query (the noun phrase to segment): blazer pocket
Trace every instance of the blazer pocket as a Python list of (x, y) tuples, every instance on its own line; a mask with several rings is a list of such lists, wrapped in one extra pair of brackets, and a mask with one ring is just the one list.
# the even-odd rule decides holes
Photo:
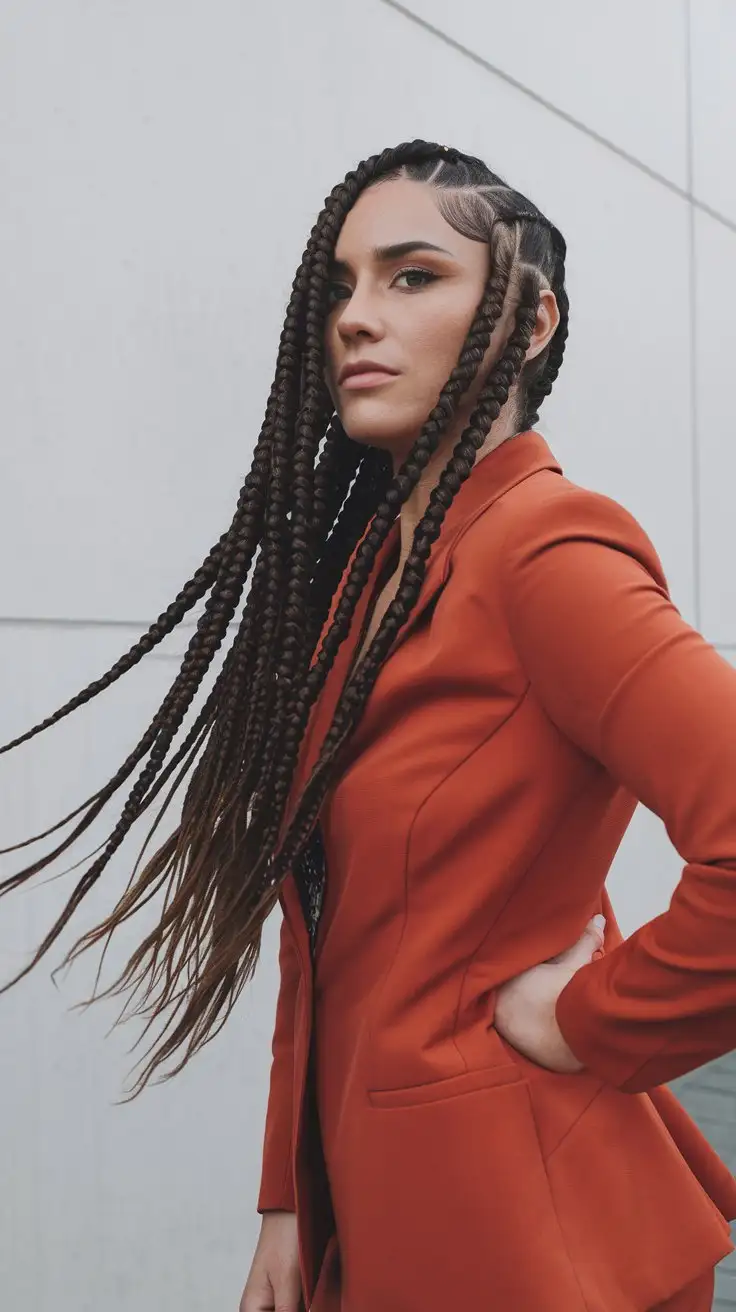
[(446, 1100), (493, 1087), (523, 1082), (524, 1077), (520, 1068), (514, 1063), (509, 1062), (490, 1067), (464, 1072), (458, 1075), (414, 1086), (368, 1090), (368, 1097), (372, 1106), (384, 1109), (410, 1107)]

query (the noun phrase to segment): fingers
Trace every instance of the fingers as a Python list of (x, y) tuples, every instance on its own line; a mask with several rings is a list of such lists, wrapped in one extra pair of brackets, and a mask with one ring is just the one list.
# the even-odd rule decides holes
[(275, 1273), (271, 1276), (264, 1276), (257, 1281), (251, 1278), (245, 1288), (239, 1307), (239, 1312), (304, 1312), (300, 1277), (298, 1271), (287, 1274)]
[(606, 919), (603, 914), (599, 914), (594, 917), (586, 928), (586, 930), (592, 928), (597, 938), (597, 950), (602, 950), (604, 941)]
[(276, 1273), (272, 1276), (274, 1295), (274, 1312), (303, 1312), (304, 1304), (303, 1305), (300, 1273), (298, 1268), (291, 1267), (288, 1271)]
[(555, 962), (577, 969), (582, 965), (589, 964), (596, 954), (602, 955), (604, 936), (605, 917), (598, 915), (590, 921), (577, 942), (554, 958)]
[(291, 1212), (274, 1212), (264, 1213), (259, 1239), (238, 1312), (304, 1312), (295, 1214)]
[(602, 951), (604, 941), (605, 919), (604, 915), (596, 915), (588, 924), (584, 930), (579, 941), (584, 954), (587, 953), (589, 957)]
[(270, 1283), (267, 1279), (257, 1284), (251, 1279), (249, 1279), (239, 1305), (239, 1312), (274, 1312), (275, 1305), (273, 1291)]
[(273, 1306), (274, 1312), (303, 1312), (304, 1304), (302, 1298), (302, 1276), (295, 1262), (290, 1262), (283, 1265), (279, 1264), (274, 1270), (270, 1271), (270, 1281), (273, 1287)]

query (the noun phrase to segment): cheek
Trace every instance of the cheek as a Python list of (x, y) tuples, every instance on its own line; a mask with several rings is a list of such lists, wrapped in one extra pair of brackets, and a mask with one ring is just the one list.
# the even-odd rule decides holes
[(453, 307), (441, 314), (434, 314), (423, 323), (417, 324), (413, 338), (412, 363), (417, 375), (438, 391), (443, 387), (457, 363), (472, 323), (473, 315), (466, 310)]

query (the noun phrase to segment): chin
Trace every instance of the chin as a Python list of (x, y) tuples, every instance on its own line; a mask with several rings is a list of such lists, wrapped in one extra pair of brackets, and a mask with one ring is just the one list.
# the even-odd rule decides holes
[(357, 443), (378, 448), (394, 455), (406, 456), (414, 444), (425, 421), (426, 416), (408, 418), (403, 420), (394, 413), (379, 415), (359, 414), (346, 407), (340, 415), (341, 422), (348, 436)]

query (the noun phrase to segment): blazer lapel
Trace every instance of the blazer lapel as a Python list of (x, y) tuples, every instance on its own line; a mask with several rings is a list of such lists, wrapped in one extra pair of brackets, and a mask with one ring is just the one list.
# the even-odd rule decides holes
[(446, 515), (440, 535), (431, 552), (425, 576), (415, 605), (389, 650), (389, 656), (406, 640), (449, 579), (452, 549), (465, 531), (511, 488), (543, 468), (562, 474), (561, 467), (540, 434), (530, 430), (503, 443), (480, 460), (456, 495)]
[[(449, 577), (452, 549), (462, 534), (499, 499), (514, 486), (543, 469), (562, 474), (562, 469), (539, 432), (529, 431), (506, 441), (479, 461), (456, 495), (448, 511), (439, 537), (432, 550), (418, 598), (408, 619), (396, 637), (386, 659), (406, 640), (446, 584)], [(378, 554), (370, 577), (356, 607), (348, 635), (339, 650), (333, 666), (313, 707), (301, 747), (282, 834), (317, 760), (345, 682), (377, 581), (398, 540), (400, 530), (398, 520)], [(305, 965), (311, 961), (308, 935), (296, 884), (291, 873), (282, 887), (282, 905), (301, 947)], [(321, 637), (328, 629), (335, 608), (334, 603)], [(349, 566), (343, 577), (342, 587), (347, 577)]]

